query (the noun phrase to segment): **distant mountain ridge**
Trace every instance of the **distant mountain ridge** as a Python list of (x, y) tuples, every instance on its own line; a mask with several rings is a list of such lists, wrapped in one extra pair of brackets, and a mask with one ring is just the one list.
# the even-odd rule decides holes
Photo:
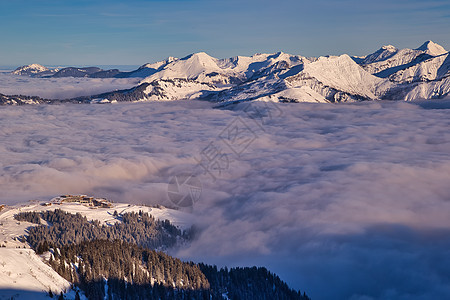
[(112, 78), (121, 73), (118, 69), (104, 70), (98, 67), (76, 67), (54, 68), (48, 68), (44, 66), (37, 64), (32, 64), (28, 65), (22, 66), (11, 72), (11, 74), (16, 75), (35, 77), (42, 78), (46, 78), (53, 77), (51, 78), (72, 77), (79, 77), (102, 78)]
[[(187, 99), (202, 99), (226, 104), (244, 101), (263, 100), (286, 102), (340, 102), (389, 99), (396, 100), (437, 99), (447, 97), (450, 92), (450, 61), (449, 52), (439, 45), (429, 40), (415, 49), (399, 49), (391, 45), (383, 46), (373, 53), (362, 57), (351, 57), (345, 54), (339, 56), (307, 57), (280, 52), (271, 54), (256, 54), (250, 57), (240, 56), (224, 59), (217, 59), (204, 52), (193, 53), (181, 59), (170, 57), (165, 60), (151, 64), (145, 64), (135, 71), (125, 72), (114, 70), (64, 68), (51, 76), (117, 77), (121, 78), (132, 77), (142, 78), (140, 84), (132, 89), (73, 99), (63, 101), (90, 103), (104, 103), (126, 101), (161, 101)], [(28, 74), (39, 74), (38, 70), (49, 71), (36, 66), (14, 72)]]

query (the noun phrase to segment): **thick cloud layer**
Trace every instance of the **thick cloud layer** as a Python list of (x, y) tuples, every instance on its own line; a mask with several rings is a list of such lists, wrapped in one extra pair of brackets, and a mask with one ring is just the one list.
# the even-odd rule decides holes
[(74, 78), (70, 77), (64, 78), (53, 78), (49, 79), (41, 78), (34, 78), (26, 76), (12, 75), (5, 72), (0, 72), (0, 93), (8, 95), (16, 95), (18, 94), (32, 96), (37, 96), (50, 99), (64, 99), (82, 96), (86, 96), (115, 90), (131, 88), (139, 82), (137, 78), (132, 79), (98, 78)]
[[(171, 205), (167, 192), (167, 184), (172, 176), (195, 173), (202, 184), (202, 195), (192, 210), (201, 232), (191, 246), (173, 253), (184, 259), (204, 261), (221, 265), (265, 265), (278, 274), (292, 286), (304, 290), (315, 299), (442, 299), (450, 297), (450, 143), (450, 121), (448, 109), (448, 103), (421, 106), (407, 103), (363, 103), (350, 105), (314, 104), (281, 104), (276, 106), (260, 103), (236, 107), (232, 110), (211, 109), (209, 103), (181, 101), (166, 103), (101, 105), (77, 105), (0, 107), (0, 201), (9, 204), (36, 198), (46, 199), (62, 193), (83, 193), (109, 197), (116, 201)], [(204, 174), (198, 160), (208, 167), (208, 158), (222, 158), (219, 163), (208, 169), (212, 174)]]

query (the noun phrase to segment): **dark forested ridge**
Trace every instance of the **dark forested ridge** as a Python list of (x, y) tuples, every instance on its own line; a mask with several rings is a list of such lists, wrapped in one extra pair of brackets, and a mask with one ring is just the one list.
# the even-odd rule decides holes
[(89, 221), (79, 213), (73, 214), (57, 209), (53, 211), (35, 212), (22, 212), (14, 216), (17, 220), (31, 222), (39, 225), (29, 227), (27, 240), (37, 253), (51, 252), (49, 263), (58, 273), (83, 291), (89, 299), (123, 299), (186, 299), (213, 300), (217, 299), (246, 300), (260, 299), (265, 300), (284, 300), (309, 299), (306, 295), (292, 289), (276, 275), (263, 268), (243, 268), (219, 269), (215, 266), (183, 262), (155, 249), (163, 249), (175, 246), (180, 241), (189, 241), (191, 232), (183, 232), (168, 221), (161, 221), (144, 212), (135, 213), (113, 214), (119, 221), (113, 225), (100, 225), (99, 221)]
[(49, 262), (57, 272), (83, 290), (89, 299), (104, 299), (105, 295), (110, 299), (224, 299), (223, 294), (232, 300), (237, 299), (247, 300), (260, 299), (274, 300), (280, 299), (309, 299), (306, 295), (291, 289), (275, 275), (263, 268), (236, 268), (219, 270), (214, 266), (183, 262), (164, 253), (151, 250), (121, 241), (95, 240), (75, 245), (68, 245), (54, 251), (54, 258)]
[(38, 104), (49, 103), (52, 101), (50, 100), (41, 98), (36, 96), (16, 95), (8, 95), (0, 94), (0, 105), (19, 105), (34, 104)]
[(41, 218), (49, 223), (51, 226), (43, 225), (35, 226), (28, 229), (27, 242), (39, 253), (47, 251), (49, 247), (59, 247), (70, 244), (77, 244), (81, 242), (99, 239), (120, 240), (136, 244), (150, 249), (167, 248), (175, 246), (178, 241), (184, 241), (189, 239), (189, 231), (183, 232), (167, 220), (162, 221), (156, 219), (147, 213), (125, 213), (116, 217), (122, 222), (118, 222), (111, 226), (101, 225), (98, 220), (88, 221), (87, 218), (78, 213), (73, 214), (57, 209), (53, 211), (35, 212), (25, 212), (14, 215), (17, 220), (26, 221), (39, 224)]
[(309, 299), (306, 293), (301, 294), (301, 292), (292, 289), (276, 275), (270, 272), (263, 267), (227, 268), (218, 269), (217, 267), (203, 264), (198, 265), (208, 279), (212, 290), (216, 292), (226, 292), (227, 297), (230, 299), (251, 300), (256, 299), (264, 300), (277, 299)]
[[(81, 288), (89, 299), (104, 299), (106, 289), (110, 298), (129, 299), (187, 299), (182, 296), (188, 291), (199, 297), (210, 288), (208, 281), (197, 265), (190, 263), (185, 263), (162, 252), (146, 249), (133, 244), (120, 241), (95, 240), (74, 245), (65, 246), (55, 251), (54, 256), (50, 263), (59, 274)], [(164, 296), (177, 291), (177, 298), (174, 293), (170, 298)], [(107, 289), (104, 288), (107, 283)]]

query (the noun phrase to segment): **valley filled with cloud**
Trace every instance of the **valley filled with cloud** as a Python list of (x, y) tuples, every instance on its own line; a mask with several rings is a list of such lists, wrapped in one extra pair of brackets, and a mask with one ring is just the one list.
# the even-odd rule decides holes
[(20, 94), (30, 96), (38, 96), (42, 98), (53, 99), (65, 99), (83, 96), (87, 96), (107, 92), (114, 90), (127, 89), (132, 87), (138, 83), (140, 79), (132, 78), (76, 78), (72, 77), (56, 78), (34, 78), (25, 76), (12, 75), (5, 71), (0, 73), (0, 94), (15, 95)]
[[(46, 200), (60, 194), (89, 194), (119, 202), (173, 206), (167, 192), (169, 179), (180, 174), (195, 174), (202, 186), (201, 196), (190, 210), (194, 216), (199, 230), (197, 238), (188, 247), (175, 250), (171, 253), (183, 259), (230, 266), (245, 265), (265, 265), (293, 287), (306, 291), (312, 298), (382, 299), (442, 299), (450, 296), (450, 245), (448, 212), (450, 208), (450, 144), (448, 101), (423, 104), (396, 102), (364, 102), (352, 104), (275, 104), (268, 102), (256, 102), (214, 110), (212, 102), (186, 101), (100, 105), (78, 105), (4, 106), (0, 110), (0, 203), (13, 204), (35, 199)], [(214, 168), (206, 169), (199, 165), (212, 155), (220, 155), (221, 161)]]

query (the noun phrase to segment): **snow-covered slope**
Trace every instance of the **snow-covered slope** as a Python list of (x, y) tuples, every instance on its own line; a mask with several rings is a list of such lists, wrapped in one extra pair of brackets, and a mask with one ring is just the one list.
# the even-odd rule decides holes
[(40, 207), (35, 202), (28, 205), (20, 205), (13, 207), (6, 207), (0, 213), (0, 299), (32, 299), (48, 299), (47, 293), (51, 289), (54, 293), (58, 294), (62, 291), (67, 291), (70, 287), (70, 283), (61, 276), (43, 261), (28, 245), (23, 238), (26, 233), (27, 228), (34, 225), (27, 222), (19, 222), (14, 219), (14, 214), (18, 213), (27, 208)]
[(322, 103), (326, 103), (331, 102), (322, 95), (318, 93), (309, 87), (305, 86), (298, 87), (294, 87), (288, 88), (279, 92), (271, 94), (270, 95), (257, 98), (257, 100), (264, 101), (296, 103), (303, 102)]
[(377, 62), (383, 61), (391, 57), (397, 53), (398, 49), (395, 47), (391, 45), (385, 45), (375, 52), (362, 58), (358, 63), (362, 65), (366, 65)]
[(125, 90), (117, 91), (86, 97), (81, 97), (69, 100), (73, 102), (92, 103), (90, 104), (99, 103), (133, 102), (152, 101), (183, 100), (195, 99), (204, 97), (212, 92), (220, 91), (221, 90), (211, 83), (205, 83), (194, 80), (186, 79), (177, 78), (173, 79), (158, 79), (148, 83), (143, 83), (133, 88)]
[(161, 207), (153, 207), (120, 203), (112, 203), (112, 207), (108, 208), (95, 208), (75, 202), (71, 203), (53, 204), (49, 206), (45, 206), (38, 202), (30, 202), (30, 203), (13, 206), (7, 206), (4, 210), (0, 212), (0, 227), (0, 242), (6, 240), (12, 245), (23, 247), (23, 244), (15, 241), (25, 234), (25, 230), (28, 226), (32, 226), (32, 223), (23, 222), (20, 224), (14, 219), (14, 215), (21, 212), (38, 211), (36, 212), (60, 209), (70, 213), (80, 213), (89, 220), (97, 220), (102, 224), (111, 224), (118, 221), (113, 216), (115, 210), (119, 213), (132, 212), (137, 212), (141, 211), (149, 213), (158, 219), (164, 220), (168, 219), (173, 224), (183, 229), (187, 229), (192, 225), (193, 221), (190, 214), (177, 210)]
[(304, 70), (298, 75), (298, 79), (303, 80), (308, 80), (309, 78), (313, 78), (324, 85), (331, 88), (351, 94), (358, 95), (370, 99), (374, 99), (378, 98), (375, 96), (377, 87), (383, 83), (383, 80), (371, 75), (359, 66), (347, 55), (340, 55), (342, 56), (321, 57), (316, 61), (305, 65)]
[(260, 78), (257, 80), (250, 81), (236, 86), (229, 89), (226, 89), (217, 93), (208, 95), (207, 99), (215, 102), (230, 103), (255, 100), (261, 99), (275, 94), (287, 89), (288, 87), (285, 81), (281, 79), (278, 76), (274, 75), (273, 76)]
[[(31, 249), (6, 248), (2, 247), (0, 250), (0, 299), (49, 299), (48, 294), (50, 289), (55, 295), (59, 295), (62, 290), (64, 292), (69, 290), (71, 284), (63, 278), (47, 264)], [(69, 298), (75, 299), (73, 294), (71, 298), (68, 294)]]
[(405, 83), (418, 82), (437, 80), (450, 76), (450, 55), (447, 53), (437, 56), (435, 56), (429, 59), (414, 65), (408, 68), (400, 70), (388, 77), (390, 81), (401, 83)]
[[(223, 69), (231, 71), (241, 75), (238, 76), (245, 78), (246, 80), (251, 79), (256, 79), (263, 76), (273, 74), (278, 74), (280, 77), (294, 67), (302, 65), (309, 62), (308, 59), (299, 55), (292, 55), (281, 52), (270, 54), (256, 54), (250, 57), (240, 56), (227, 59), (223, 59), (218, 61), (219, 66)], [(302, 68), (295, 68), (299, 70)]]
[(450, 94), (450, 77), (438, 81), (434, 81), (427, 83), (421, 83), (417, 84), (414, 88), (409, 91), (404, 100), (409, 101), (420, 99), (431, 99), (448, 97)]
[(450, 94), (450, 77), (447, 77), (440, 80), (435, 80), (427, 82), (415, 82), (408, 84), (400, 84), (395, 86), (385, 94), (384, 99), (395, 100), (399, 100), (410, 101), (428, 99), (440, 99), (448, 97)]
[(193, 80), (183, 79), (169, 79), (163, 80), (156, 80), (150, 83), (144, 92), (147, 96), (145, 98), (140, 100), (148, 101), (152, 101), (156, 100), (159, 101), (164, 100), (195, 99), (203, 97), (207, 94), (212, 91), (217, 91), (218, 89), (215, 85), (201, 82)]

